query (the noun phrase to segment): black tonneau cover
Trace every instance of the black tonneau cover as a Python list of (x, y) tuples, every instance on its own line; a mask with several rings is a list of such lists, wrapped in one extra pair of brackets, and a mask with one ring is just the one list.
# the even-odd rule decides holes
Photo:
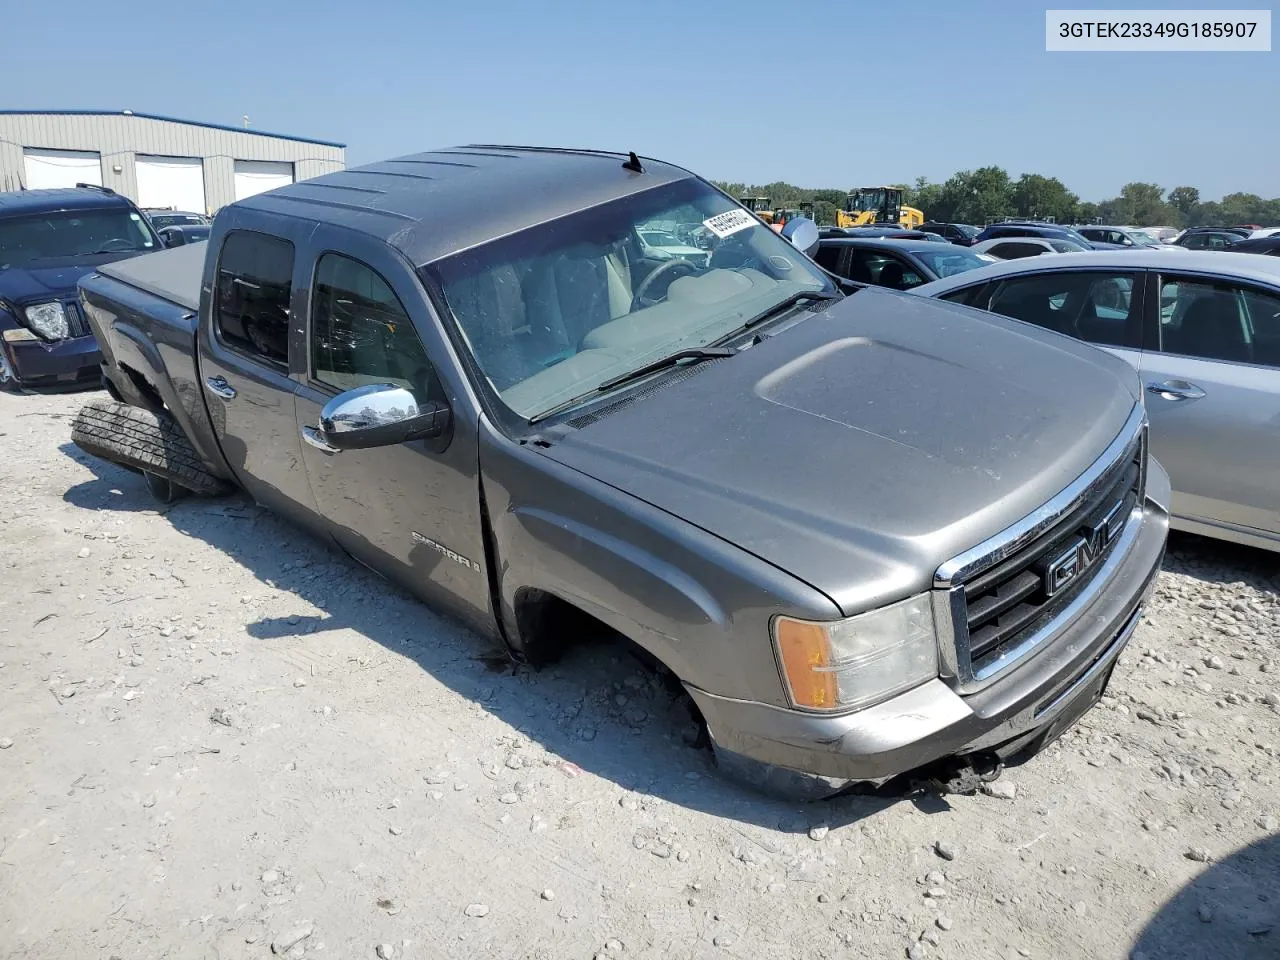
[(198, 311), (200, 290), (208, 242), (199, 242), (102, 265), (97, 268), (98, 273), (138, 288), (194, 312)]

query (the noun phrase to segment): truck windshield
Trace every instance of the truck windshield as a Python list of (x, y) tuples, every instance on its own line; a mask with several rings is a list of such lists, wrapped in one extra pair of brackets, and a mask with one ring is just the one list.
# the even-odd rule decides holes
[(145, 252), (160, 249), (155, 236), (140, 215), (122, 208), (61, 211), (0, 219), (0, 269), (27, 265), (40, 261), (72, 259), (100, 254)]
[[(424, 266), (427, 279), (442, 291), (457, 335), (489, 388), (519, 417), (531, 418), (660, 358), (708, 345), (801, 292), (836, 293), (828, 278), (787, 241), (706, 183), (690, 179), (656, 188), (529, 228)], [(691, 231), (703, 226), (711, 242), (708, 258), (653, 260), (639, 230), (650, 222), (671, 222)]]

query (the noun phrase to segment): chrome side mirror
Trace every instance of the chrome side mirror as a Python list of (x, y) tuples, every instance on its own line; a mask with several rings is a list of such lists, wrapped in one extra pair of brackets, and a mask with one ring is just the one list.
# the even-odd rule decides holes
[(812, 220), (801, 217), (787, 221), (781, 230), (781, 235), (788, 240), (798, 249), (807, 255), (811, 256), (815, 253), (818, 246), (820, 237), (818, 227)]
[(332, 398), (322, 409), (319, 420), (319, 432), (323, 440), (333, 449), (361, 449), (391, 445), (412, 440), (440, 437), (450, 425), (450, 411), (447, 405), (434, 401), (419, 403), (409, 390), (390, 384), (372, 384), (346, 391)]

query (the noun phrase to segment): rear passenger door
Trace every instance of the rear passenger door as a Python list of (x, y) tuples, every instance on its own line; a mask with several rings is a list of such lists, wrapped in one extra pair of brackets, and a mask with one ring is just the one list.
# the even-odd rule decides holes
[(1173, 482), (1173, 511), (1181, 517), (1216, 525), (1280, 536), (1280, 291), (1190, 274), (1166, 273), (1153, 276), (1148, 344), (1141, 365), (1149, 419), (1152, 454), (1167, 468)]
[[(476, 423), (460, 416), (459, 384), (447, 374), (457, 369), (444, 354), (444, 335), (410, 266), (382, 242), (322, 225), (306, 253), (310, 266), (298, 319), (307, 343), (292, 433), (302, 439), (302, 454), (318, 510), (331, 536), (355, 557), (391, 576), (426, 601), (450, 611), (482, 631), (493, 628), (480, 509)], [(328, 450), (315, 432), (323, 405), (343, 391), (370, 384), (393, 384), (409, 390), (419, 402), (436, 399), (449, 405), (455, 419), (445, 437), (364, 449)]]
[(304, 523), (310, 521), (313, 508), (310, 489), (300, 458), (300, 445), (295, 424), (294, 395), (297, 384), (290, 374), (298, 358), (293, 354), (291, 326), (297, 249), (312, 225), (303, 221), (283, 221), (250, 211), (233, 211), (230, 231), (222, 235), (211, 288), (202, 289), (202, 314), (210, 319), (199, 330), (200, 375), (204, 399), (219, 446), (239, 482), (258, 502)]

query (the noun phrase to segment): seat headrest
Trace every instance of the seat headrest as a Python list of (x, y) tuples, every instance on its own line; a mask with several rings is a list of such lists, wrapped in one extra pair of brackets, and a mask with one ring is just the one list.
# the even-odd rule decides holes
[(1240, 321), (1237, 305), (1233, 295), (1216, 291), (1195, 300), (1182, 317), (1179, 344), (1182, 350), (1195, 356), (1226, 360), (1247, 361), (1251, 359), (1251, 349)]

